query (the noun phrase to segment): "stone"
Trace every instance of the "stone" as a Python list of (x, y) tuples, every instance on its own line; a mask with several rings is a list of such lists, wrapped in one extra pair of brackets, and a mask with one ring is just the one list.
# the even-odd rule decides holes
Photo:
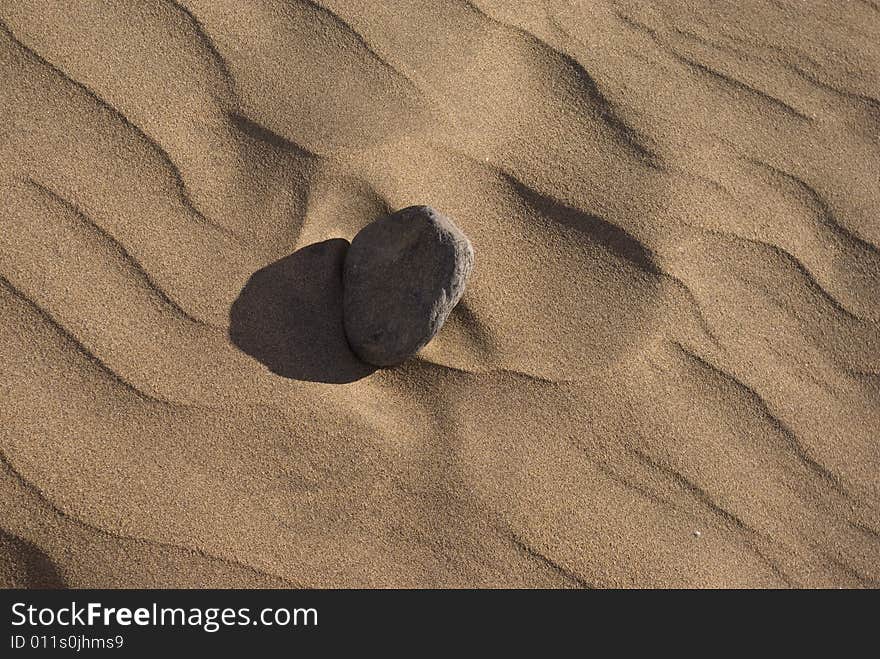
[(379, 218), (362, 229), (354, 238), (345, 259), (343, 275), (343, 308), (345, 333), (352, 349), (364, 362), (383, 367), (397, 365), (414, 355), (434, 337), (464, 293), (466, 284), (474, 266), (474, 254), (470, 241), (450, 219), (429, 206), (411, 206)]

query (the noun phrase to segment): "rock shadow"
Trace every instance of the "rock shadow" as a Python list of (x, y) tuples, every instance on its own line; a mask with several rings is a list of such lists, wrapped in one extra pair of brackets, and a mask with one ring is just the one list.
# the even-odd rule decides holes
[(331, 239), (305, 247), (286, 257), (263, 268), (252, 275), (233, 304), (230, 313), (229, 338), (239, 349), (261, 362), (274, 373), (290, 379), (340, 384), (352, 382), (371, 374), (376, 368), (360, 360), (351, 350), (344, 333), (342, 268), (349, 244), (345, 239)]

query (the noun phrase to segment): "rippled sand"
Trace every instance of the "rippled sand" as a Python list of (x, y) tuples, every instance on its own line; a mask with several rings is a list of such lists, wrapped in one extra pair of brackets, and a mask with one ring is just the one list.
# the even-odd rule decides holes
[[(878, 586), (880, 572), (880, 7), (870, 1), (432, 2), (167, 0), (57, 3), (0, 0), (0, 457), (0, 584), (32, 586), (545, 586)], [(351, 355), (342, 332), (340, 266), (353, 234), (382, 212), (420, 202), (451, 215), (474, 243), (478, 263), (470, 287), (442, 333), (416, 359), (397, 369), (373, 371)]]

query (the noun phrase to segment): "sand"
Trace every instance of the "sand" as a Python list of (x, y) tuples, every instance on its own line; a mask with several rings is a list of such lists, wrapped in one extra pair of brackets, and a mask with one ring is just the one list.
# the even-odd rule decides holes
[[(880, 6), (864, 1), (531, 1), (187, 0), (45, 2), (1, 0), (0, 9), (0, 585), (103, 587), (877, 587), (880, 574)], [(472, 240), (478, 263), (467, 292), (439, 336), (416, 358), (395, 369), (372, 370), (352, 356), (342, 332), (340, 266), (357, 230), (384, 212), (413, 204), (431, 204), (453, 218)]]

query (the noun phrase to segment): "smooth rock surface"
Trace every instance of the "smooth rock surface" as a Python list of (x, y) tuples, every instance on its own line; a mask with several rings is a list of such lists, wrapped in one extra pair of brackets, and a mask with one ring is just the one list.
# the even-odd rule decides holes
[(364, 361), (379, 366), (394, 366), (415, 354), (435, 336), (461, 297), (474, 264), (474, 255), (470, 240), (446, 217), (428, 206), (412, 206), (382, 217), (363, 228), (353, 240), (344, 265), (344, 327), (351, 348)]

